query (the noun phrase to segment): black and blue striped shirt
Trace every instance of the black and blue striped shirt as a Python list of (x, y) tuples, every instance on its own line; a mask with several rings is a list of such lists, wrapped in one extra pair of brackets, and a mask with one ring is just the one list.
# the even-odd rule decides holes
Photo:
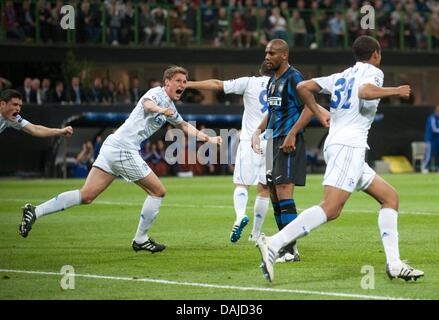
[(299, 118), (304, 106), (303, 102), (299, 99), (296, 89), (297, 84), (304, 80), (304, 78), (298, 70), (290, 66), (277, 80), (274, 75), (268, 83), (267, 94), (267, 100), (269, 108), (269, 117), (266, 130), (271, 129), (273, 133), (272, 138), (286, 136)]

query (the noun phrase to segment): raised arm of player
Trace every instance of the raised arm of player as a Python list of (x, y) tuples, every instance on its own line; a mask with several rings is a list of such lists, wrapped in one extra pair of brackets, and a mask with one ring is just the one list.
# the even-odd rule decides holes
[(211, 137), (201, 131), (200, 131), (190, 124), (185, 121), (184, 121), (177, 125), (178, 128), (182, 130), (187, 134), (191, 136), (193, 136), (200, 140), (204, 142), (221, 145), (223, 139), (219, 136)]
[(224, 89), (223, 81), (216, 79), (207, 79), (209, 80), (197, 81), (188, 81), (186, 84), (186, 88), (190, 88), (200, 90), (212, 90), (219, 91)]
[(329, 123), (330, 119), (329, 112), (325, 109), (318, 105), (315, 99), (314, 94), (320, 93), (321, 87), (313, 80), (307, 80), (299, 83), (297, 87), (297, 91), (300, 97), (306, 106), (308, 108), (314, 113), (324, 127), (329, 127)]
[(393, 96), (398, 96), (407, 100), (410, 96), (411, 89), (409, 85), (405, 85), (397, 87), (380, 87), (375, 85), (371, 83), (367, 83), (360, 86), (359, 91), (359, 98), (366, 100), (371, 100), (388, 97)]
[(174, 109), (170, 108), (172, 107), (163, 108), (157, 105), (154, 101), (147, 99), (146, 98), (143, 102), (143, 106), (145, 111), (147, 112), (160, 113), (168, 117), (173, 115), (174, 113)]
[[(294, 125), (286, 137), (281, 147), (280, 148), (286, 153), (292, 153), (295, 149), (296, 136), (298, 132), (307, 126), (311, 120), (314, 114), (306, 105), (298, 120)], [(326, 114), (327, 117), (331, 117), (329, 111), (317, 104), (319, 110), (322, 114)]]
[(33, 136), (38, 137), (42, 137), (63, 136), (70, 137), (73, 133), (73, 128), (70, 126), (65, 127), (60, 129), (61, 128), (50, 128), (43, 126), (29, 123), (29, 124), (25, 126), (22, 130), (27, 133)]
[(264, 132), (267, 126), (268, 121), (269, 117), (269, 112), (267, 112), (267, 113), (256, 130), (253, 134), (252, 137), (252, 141), (251, 145), (254, 152), (258, 154), (262, 154), (263, 152), (261, 148), (260, 147), (260, 137), (259, 137), (262, 132)]

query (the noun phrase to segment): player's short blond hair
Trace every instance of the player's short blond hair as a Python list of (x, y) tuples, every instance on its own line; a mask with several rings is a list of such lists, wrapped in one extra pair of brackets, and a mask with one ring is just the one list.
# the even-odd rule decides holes
[(177, 74), (184, 74), (188, 79), (188, 72), (184, 67), (174, 65), (169, 67), (164, 71), (163, 80), (163, 85), (165, 84), (165, 80), (167, 79), (170, 80)]

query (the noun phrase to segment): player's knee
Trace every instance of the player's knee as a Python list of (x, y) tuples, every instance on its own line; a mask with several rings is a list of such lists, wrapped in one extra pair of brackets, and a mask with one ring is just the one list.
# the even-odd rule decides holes
[(166, 190), (163, 186), (156, 189), (157, 190), (153, 190), (150, 192), (150, 196), (151, 195), (155, 197), (159, 197), (161, 198), (165, 197), (166, 193)]
[(384, 200), (382, 206), (388, 208), (392, 208), (398, 211), (399, 205), (399, 197), (398, 193), (394, 190), (392, 190), (389, 194)]
[(84, 204), (91, 204), (93, 202), (96, 197), (92, 195), (87, 193), (81, 192), (81, 203)]
[(325, 202), (322, 202), (320, 205), (324, 212), (325, 212), (328, 221), (337, 219), (340, 215), (343, 208), (344, 204), (329, 204)]

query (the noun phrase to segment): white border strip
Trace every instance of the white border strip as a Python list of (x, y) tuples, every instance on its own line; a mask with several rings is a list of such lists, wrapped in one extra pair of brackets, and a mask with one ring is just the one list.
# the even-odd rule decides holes
[[(349, 298), (384, 300), (412, 300), (414, 299), (407, 298), (383, 296), (355, 294), (331, 292), (287, 289), (266, 288), (252, 287), (245, 287), (225, 285), (219, 285), (203, 283), (189, 282), (182, 282), (167, 280), (145, 278), (123, 277), (98, 275), (86, 274), (75, 274), (75, 277), (109, 280), (138, 282), (163, 284), (181, 286), (199, 287), (215, 289), (235, 290), (244, 291), (269, 292), (298, 294), (309, 295), (330, 296), (334, 297)], [(14, 273), (51, 276), (64, 276), (64, 274), (55, 272), (34, 271), (24, 270), (0, 269), (0, 273)]]

